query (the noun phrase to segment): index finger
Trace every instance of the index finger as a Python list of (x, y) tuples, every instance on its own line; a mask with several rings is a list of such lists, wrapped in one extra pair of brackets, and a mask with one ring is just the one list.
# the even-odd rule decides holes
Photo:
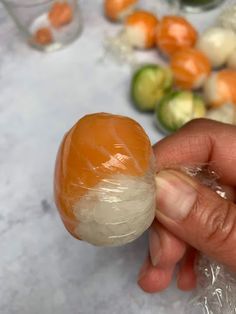
[(220, 174), (222, 183), (234, 186), (236, 186), (236, 126), (221, 123), (205, 119), (199, 119), (190, 122), (177, 132), (176, 133), (165, 138), (156, 144), (153, 147), (157, 162), (157, 171), (169, 167), (176, 165), (186, 166), (195, 164), (198, 165), (204, 163), (212, 163), (213, 170)]

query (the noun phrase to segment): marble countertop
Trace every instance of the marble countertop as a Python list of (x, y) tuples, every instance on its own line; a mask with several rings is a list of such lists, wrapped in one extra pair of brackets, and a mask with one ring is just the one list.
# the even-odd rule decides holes
[[(23, 43), (15, 26), (7, 15), (4, 9), (0, 6), (0, 175), (0, 314), (7, 314), (96, 314), (154, 314), (183, 313), (183, 306), (189, 296), (176, 290), (175, 283), (163, 293), (150, 295), (144, 293), (136, 285), (137, 274), (148, 248), (146, 234), (135, 242), (120, 248), (105, 249), (91, 246), (73, 239), (65, 230), (58, 215), (53, 201), (52, 192), (53, 171), (55, 158), (59, 143), (66, 130), (71, 127), (76, 120), (85, 114), (100, 111), (108, 111), (114, 113), (127, 115), (137, 120), (145, 128), (153, 143), (161, 138), (153, 123), (152, 116), (139, 113), (130, 105), (128, 98), (128, 88), (130, 77), (130, 67), (118, 65), (111, 60), (102, 58), (104, 54), (103, 41), (105, 34), (116, 27), (106, 22), (102, 15), (100, 1), (84, 0), (82, 6), (84, 21), (84, 30), (81, 37), (74, 43), (65, 49), (51, 54), (44, 54), (33, 50)], [(193, 16), (193, 23), (199, 26), (202, 18), (210, 15)], [(158, 55), (154, 52), (149, 55), (158, 62)], [(144, 5), (151, 7), (151, 1), (143, 1)], [(210, 19), (205, 18), (205, 27), (210, 23)], [(214, 11), (211, 16), (218, 13)]]

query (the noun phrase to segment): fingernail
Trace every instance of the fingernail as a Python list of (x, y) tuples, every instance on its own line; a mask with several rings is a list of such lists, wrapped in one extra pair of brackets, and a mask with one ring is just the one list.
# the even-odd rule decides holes
[(138, 276), (138, 281), (140, 281), (146, 274), (148, 270), (149, 266), (149, 262), (147, 261), (145, 261), (144, 265), (142, 267)]
[(173, 220), (181, 220), (187, 217), (197, 199), (197, 192), (191, 179), (181, 173), (171, 170), (161, 171), (156, 177), (157, 195), (157, 207), (159, 211), (167, 217)]
[(150, 256), (152, 265), (155, 267), (157, 266), (160, 260), (161, 256), (161, 247), (160, 238), (157, 232), (152, 228), (151, 228), (149, 232), (149, 242)]

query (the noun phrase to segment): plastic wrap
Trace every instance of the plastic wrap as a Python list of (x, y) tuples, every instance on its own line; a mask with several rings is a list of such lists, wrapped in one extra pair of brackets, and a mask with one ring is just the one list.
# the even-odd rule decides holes
[(235, 2), (231, 1), (229, 1), (229, 3), (226, 7), (221, 13), (218, 18), (218, 23), (219, 25), (224, 27), (225, 28), (233, 30), (236, 34), (236, 6)]
[[(74, 126), (65, 136), (58, 153), (55, 174), (55, 199), (62, 219), (66, 228), (75, 237), (95, 245), (104, 246), (117, 246), (133, 241), (138, 237), (150, 226), (154, 219), (156, 203), (155, 170), (155, 163), (150, 142), (146, 134), (137, 122), (126, 117), (101, 113), (86, 116), (77, 122)], [(186, 314), (195, 313), (195, 308), (205, 314), (227, 314), (236, 313), (236, 278), (223, 266), (209, 259), (205, 256), (201, 256), (196, 266), (198, 285), (194, 295), (186, 307)], [(194, 177), (224, 198), (226, 194), (216, 180), (220, 177), (206, 165), (191, 166), (181, 169), (190, 176)]]
[[(196, 269), (198, 285), (189, 303), (186, 307), (186, 314), (194, 313), (215, 314), (231, 314), (236, 313), (236, 275), (229, 272), (226, 267), (202, 255), (199, 259), (196, 265)], [(203, 166), (187, 167), (183, 169), (191, 176), (195, 177), (200, 180), (201, 183), (207, 186), (224, 198), (226, 198), (226, 194), (216, 180), (220, 177), (206, 165), (201, 165)]]
[(56, 164), (54, 187), (55, 187), (55, 198), (63, 223), (70, 233), (75, 237), (95, 245), (104, 246), (115, 246), (124, 244), (132, 241), (141, 235), (151, 224), (155, 215), (155, 178), (154, 159), (150, 142), (146, 134), (139, 124), (133, 120), (126, 117), (101, 113), (86, 116), (77, 122), (64, 138), (59, 151)]

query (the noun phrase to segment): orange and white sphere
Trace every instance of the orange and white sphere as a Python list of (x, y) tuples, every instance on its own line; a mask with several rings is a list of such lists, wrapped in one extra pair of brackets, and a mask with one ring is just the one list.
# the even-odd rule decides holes
[(72, 22), (73, 18), (73, 9), (70, 4), (65, 1), (59, 2), (61, 1), (58, 1), (54, 3), (51, 9), (48, 14), (48, 17), (50, 22), (55, 28), (59, 28)]
[(137, 4), (138, 0), (105, 0), (104, 3), (104, 8), (105, 16), (112, 21), (115, 22), (124, 20), (128, 15), (132, 13), (135, 8), (136, 4)]
[(219, 107), (227, 103), (231, 103), (236, 105), (236, 71), (234, 70), (229, 69), (225, 69), (213, 74), (208, 78), (208, 79), (205, 84), (204, 89), (204, 94), (206, 102), (212, 107)]
[(132, 119), (122, 116), (103, 113), (98, 113), (85, 116), (74, 125), (65, 136), (61, 144), (56, 161), (54, 186), (55, 200), (63, 222), (68, 231), (75, 237), (95, 245), (104, 246), (112, 246), (125, 244), (139, 237), (151, 224), (154, 218), (155, 210), (155, 181), (154, 160), (151, 145), (148, 137), (140, 125)]
[(202, 87), (207, 78), (210, 74), (211, 70), (211, 66), (209, 61), (207, 57), (200, 51), (194, 48), (183, 48), (178, 51), (172, 56), (170, 61), (171, 67), (175, 81), (176, 86), (186, 89), (197, 89)]
[(184, 18), (179, 16), (165, 16), (160, 22), (157, 28), (156, 39), (156, 43), (158, 47), (163, 54), (167, 56), (171, 56), (178, 50), (181, 48), (194, 47), (197, 39), (197, 32), (193, 26)]
[(125, 21), (125, 31), (124, 29), (126, 39), (127, 41), (132, 47), (142, 49), (147, 49), (155, 47), (155, 36), (158, 23), (159, 23), (157, 17), (153, 14), (147, 11), (139, 10), (132, 13), (134, 14), (129, 15)]

